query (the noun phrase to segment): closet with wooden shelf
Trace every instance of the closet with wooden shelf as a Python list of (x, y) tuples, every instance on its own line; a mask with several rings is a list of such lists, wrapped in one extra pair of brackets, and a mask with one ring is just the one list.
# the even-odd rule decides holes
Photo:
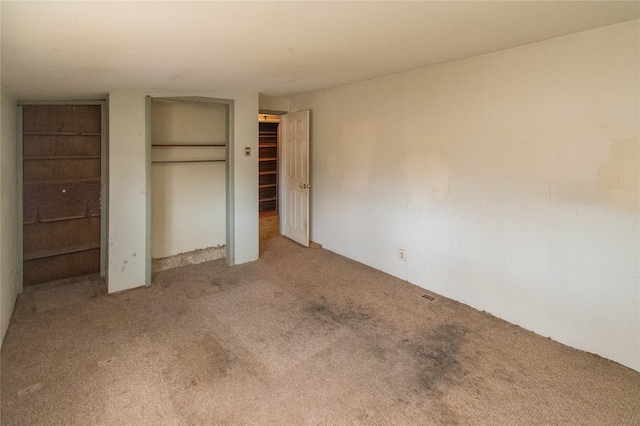
[(21, 136), (22, 140), (22, 244), (23, 282), (26, 286), (101, 272), (102, 176), (102, 139), (103, 111), (101, 102), (74, 103), (26, 104), (21, 106), (22, 120)]
[(279, 129), (279, 122), (273, 122), (259, 121), (259, 212), (261, 217), (276, 215), (278, 211), (278, 151)]

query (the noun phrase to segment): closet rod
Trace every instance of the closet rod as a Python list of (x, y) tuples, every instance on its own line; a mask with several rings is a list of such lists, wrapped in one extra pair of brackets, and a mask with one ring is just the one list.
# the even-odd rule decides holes
[(163, 164), (172, 163), (202, 163), (221, 162), (225, 162), (227, 161), (223, 159), (213, 160), (209, 159), (207, 160), (162, 160), (152, 161), (152, 164), (163, 163)]

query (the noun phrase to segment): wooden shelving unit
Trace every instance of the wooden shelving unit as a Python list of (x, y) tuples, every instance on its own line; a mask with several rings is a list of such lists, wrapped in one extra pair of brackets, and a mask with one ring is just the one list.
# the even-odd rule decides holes
[(259, 122), (259, 211), (261, 217), (277, 214), (278, 208), (278, 157), (279, 123), (271, 122)]
[(25, 286), (100, 272), (102, 173), (101, 155), (102, 151), (102, 105), (41, 104), (43, 105), (23, 105), (22, 148), (22, 232), (22, 254), (24, 281)]

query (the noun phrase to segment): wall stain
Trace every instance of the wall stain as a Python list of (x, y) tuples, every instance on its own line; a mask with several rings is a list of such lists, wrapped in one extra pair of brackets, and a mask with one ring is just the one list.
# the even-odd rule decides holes
[(598, 194), (601, 201), (621, 207), (630, 208), (638, 208), (639, 202), (638, 192), (640, 176), (639, 168), (640, 146), (640, 141), (636, 138), (628, 139), (613, 139), (611, 142), (609, 155), (608, 159), (599, 166), (597, 173), (596, 182), (598, 190)]
[(446, 201), (450, 191), (450, 186), (451, 170), (447, 156), (444, 152), (436, 148), (427, 150), (415, 146), (407, 155), (404, 155), (404, 165), (403, 169), (405, 176), (405, 181), (403, 185), (406, 205), (410, 208), (427, 211), (433, 210), (438, 204)]

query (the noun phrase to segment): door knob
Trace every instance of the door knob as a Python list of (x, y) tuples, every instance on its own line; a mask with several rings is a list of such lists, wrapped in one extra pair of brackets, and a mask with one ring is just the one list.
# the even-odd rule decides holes
[(300, 185), (300, 188), (305, 189), (307, 189), (311, 187), (311, 185), (309, 184), (304, 184)]

